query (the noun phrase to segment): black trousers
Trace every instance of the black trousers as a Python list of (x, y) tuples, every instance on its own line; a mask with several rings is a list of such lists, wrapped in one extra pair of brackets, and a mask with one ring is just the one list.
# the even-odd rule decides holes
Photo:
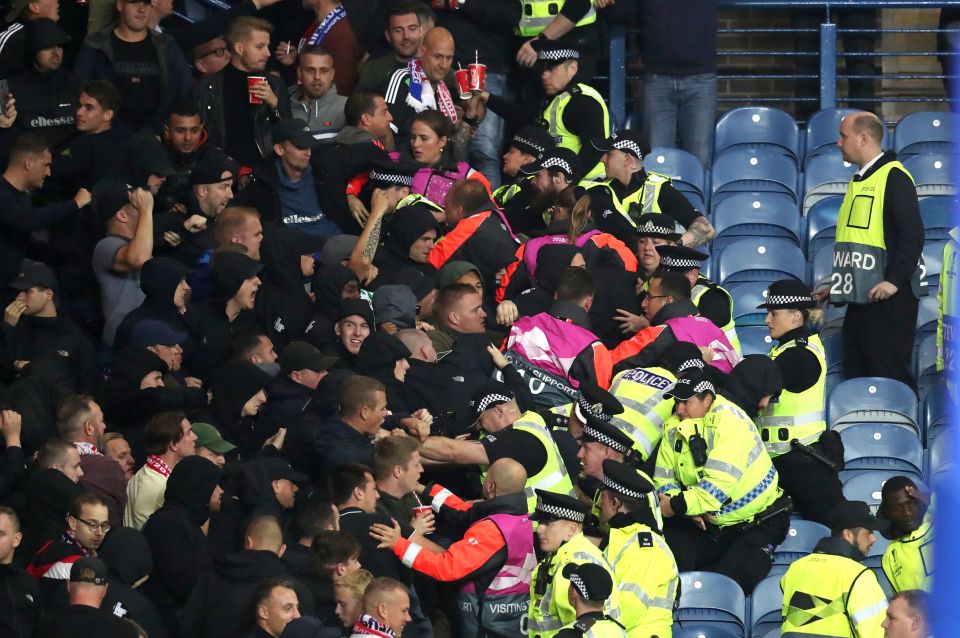
[(704, 570), (723, 574), (736, 581), (748, 596), (756, 585), (768, 574), (771, 566), (773, 549), (785, 539), (789, 526), (789, 513), (783, 513), (753, 528), (735, 531), (720, 529), (719, 538), (715, 538), (697, 527), (689, 518), (676, 516), (664, 519), (665, 539), (674, 555), (679, 571)]
[(842, 327), (845, 375), (847, 379), (868, 376), (886, 377), (901, 381), (917, 391), (917, 384), (911, 370), (911, 361), (919, 304), (909, 285), (901, 287), (890, 299), (867, 304), (848, 304)]
[(791, 496), (795, 510), (805, 518), (829, 526), (829, 514), (833, 507), (845, 500), (842, 491), (842, 485), (836, 472), (820, 462), (808, 458), (795, 449), (772, 459), (778, 474), (780, 487)]

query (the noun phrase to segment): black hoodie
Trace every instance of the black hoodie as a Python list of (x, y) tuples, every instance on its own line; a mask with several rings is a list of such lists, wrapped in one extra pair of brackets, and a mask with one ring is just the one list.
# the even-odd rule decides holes
[(117, 526), (111, 529), (98, 551), (98, 556), (108, 568), (109, 586), (101, 608), (110, 611), (119, 617), (131, 619), (141, 626), (151, 638), (166, 638), (166, 628), (155, 607), (139, 589), (134, 589), (134, 584), (153, 572), (153, 563), (148, 542), (141, 532), (135, 529)]
[[(232, 638), (240, 635), (252, 626), (255, 618), (254, 593), (264, 579), (290, 577), (290, 567), (276, 554), (270, 551), (250, 549), (227, 555), (214, 572), (205, 573), (197, 583), (180, 615), (181, 636), (203, 636), (207, 638)], [(297, 591), (301, 615), (313, 615), (312, 597), (309, 591), (298, 584)]]
[(174, 467), (168, 479), (164, 495), (164, 505), (149, 518), (142, 531), (149, 544), (154, 564), (154, 572), (143, 588), (145, 594), (154, 604), (164, 620), (171, 635), (178, 635), (176, 625), (176, 610), (183, 606), (200, 575), (213, 569), (213, 558), (202, 526), (210, 517), (210, 500), (221, 476), (221, 470), (209, 460), (199, 456), (191, 456), (183, 459)]
[(402, 359), (408, 358), (411, 354), (410, 350), (398, 339), (392, 335), (384, 332), (377, 332), (366, 338), (362, 344), (353, 369), (359, 374), (369, 376), (383, 383), (386, 389), (388, 409), (396, 415), (405, 416), (424, 406), (417, 401), (416, 396), (407, 389), (405, 383), (395, 377), (395, 365)]
[(73, 499), (83, 492), (83, 488), (57, 469), (49, 468), (35, 471), (30, 477), (23, 492), (24, 502), (15, 504), (22, 522), (23, 541), (16, 551), (17, 562), (22, 565), (29, 563), (40, 547), (48, 541), (56, 538), (63, 533), (67, 513)]
[[(140, 276), (140, 286), (145, 298), (141, 305), (130, 312), (118, 325), (114, 338), (114, 350), (118, 351), (127, 345), (134, 326), (144, 320), (161, 320), (177, 331), (187, 332), (187, 326), (183, 321), (182, 316), (174, 302), (174, 294), (180, 283), (190, 272), (179, 261), (169, 257), (156, 257), (147, 261), (141, 269)], [(192, 343), (182, 343), (186, 359), (192, 350)]]
[(574, 245), (568, 244), (549, 244), (541, 247), (537, 254), (537, 269), (536, 286), (526, 290), (513, 299), (517, 307), (519, 316), (529, 316), (548, 311), (554, 300), (557, 287), (560, 278), (565, 270), (570, 264), (576, 254), (580, 253), (580, 249)]
[(759, 411), (758, 404), (763, 397), (769, 395), (777, 396), (782, 390), (783, 386), (779, 367), (774, 361), (765, 355), (756, 354), (747, 356), (733, 368), (720, 392), (723, 396), (740, 407), (751, 419), (755, 419)]
[(328, 350), (335, 347), (336, 339), (334, 327), (343, 299), (343, 291), (349, 282), (357, 282), (359, 291), (359, 281), (355, 273), (346, 266), (339, 264), (333, 264), (324, 266), (315, 272), (310, 286), (315, 297), (313, 320), (309, 327), (307, 339), (321, 350)]
[(238, 446), (242, 458), (249, 458), (264, 444), (258, 438), (255, 428), (256, 416), (242, 416), (243, 405), (271, 382), (271, 377), (254, 364), (244, 360), (234, 360), (228, 362), (221, 367), (212, 385), (213, 401), (210, 408), (224, 438)]
[(261, 274), (262, 285), (258, 292), (254, 312), (258, 322), (264, 329), (278, 351), (291, 341), (302, 339), (313, 314), (313, 304), (304, 287), (304, 279), (301, 267), (301, 256), (312, 254), (320, 250), (324, 239), (281, 226), (269, 225), (264, 231), (261, 253), (265, 269)]
[[(429, 276), (435, 276), (437, 270), (428, 263), (419, 263), (409, 258), (409, 251), (413, 243), (431, 229), (439, 230), (440, 225), (426, 205), (417, 203), (401, 208), (391, 216), (387, 224), (387, 235), (382, 249), (377, 251), (373, 262), (383, 274), (394, 273), (403, 268), (411, 268)], [(377, 288), (377, 282), (373, 282), (372, 288)]]

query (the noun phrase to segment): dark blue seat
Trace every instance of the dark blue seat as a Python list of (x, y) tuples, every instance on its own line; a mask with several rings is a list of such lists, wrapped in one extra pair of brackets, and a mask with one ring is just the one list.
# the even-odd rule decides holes
[(922, 417), (927, 441), (932, 441), (943, 427), (947, 426), (956, 402), (950, 396), (946, 382), (940, 382), (926, 396), (923, 403)]
[(843, 343), (842, 334), (832, 334), (822, 340), (824, 347), (828, 372), (842, 372), (844, 368), (843, 361), (844, 357), (843, 350)]
[(831, 108), (818, 111), (811, 116), (806, 124), (805, 138), (804, 165), (814, 156), (830, 152), (836, 149), (839, 136), (839, 127), (842, 120), (846, 115), (857, 112), (857, 109), (849, 108)]
[(731, 243), (717, 256), (714, 270), (721, 284), (743, 281), (760, 281), (768, 283), (788, 277), (792, 277), (802, 281), (806, 279), (806, 260), (798, 245), (793, 241), (779, 237), (752, 237), (739, 239)]
[(810, 276), (807, 283), (813, 288), (829, 285), (829, 282), (833, 266), (834, 250), (834, 246), (831, 244), (820, 247), (811, 259)]
[(737, 326), (764, 326), (764, 321), (767, 313), (766, 309), (758, 309), (757, 306), (765, 302), (768, 284), (761, 282), (742, 282), (733, 284), (727, 289), (733, 299), (733, 317)]
[(735, 636), (746, 637), (746, 597), (738, 584), (728, 577), (717, 573), (698, 571), (680, 573), (680, 586), (681, 596), (675, 616), (676, 621), (682, 626), (688, 623), (721, 629), (727, 631)]
[(746, 146), (753, 148), (770, 148), (789, 157), (795, 162), (799, 162), (799, 138), (797, 125), (793, 117), (781, 110), (767, 107), (748, 106), (732, 109), (721, 116), (716, 125), (714, 141), (714, 160), (727, 150)]
[(922, 283), (927, 289), (929, 295), (936, 296), (939, 285), (943, 257), (944, 247), (947, 242), (946, 240), (925, 241), (922, 253), (923, 259)]
[(843, 381), (827, 396), (826, 417), (829, 428), (836, 430), (842, 430), (849, 425), (857, 423), (893, 423), (919, 433), (918, 401), (912, 389), (901, 382), (892, 379), (879, 377), (860, 377)]
[(751, 636), (764, 636), (768, 631), (782, 627), (782, 618), (783, 594), (780, 588), (780, 575), (771, 575), (758, 583), (751, 595), (750, 601), (751, 615)]
[(918, 197), (946, 195), (953, 196), (958, 194), (954, 170), (954, 155), (939, 153), (927, 153), (909, 157), (903, 162), (904, 166), (914, 179)]
[(916, 112), (903, 117), (897, 124), (894, 131), (894, 148), (899, 158), (904, 159), (910, 156), (925, 153), (955, 153), (960, 152), (960, 146), (956, 142), (954, 135), (956, 130), (956, 115), (950, 112)]
[(656, 147), (652, 149), (651, 154), (644, 158), (644, 168), (648, 171), (658, 173), (670, 177), (675, 187), (679, 190), (692, 190), (704, 197), (707, 193), (707, 174), (697, 158), (684, 150), (673, 148)]
[(720, 252), (728, 245), (739, 239), (747, 237), (780, 237), (790, 240), (799, 247), (802, 241), (801, 225), (802, 221), (795, 203), (791, 208), (784, 209), (772, 208), (757, 210), (750, 208), (737, 210), (721, 205), (714, 215), (713, 224), (716, 231), (716, 236), (711, 243), (714, 251)]
[(742, 327), (738, 326), (736, 329), (737, 335), (740, 342), (742, 354), (745, 356), (751, 354), (768, 354), (770, 350), (776, 343), (769, 335), (769, 330), (764, 326), (746, 326)]
[(806, 214), (807, 220), (805, 250), (808, 258), (812, 258), (821, 247), (834, 245), (839, 209), (843, 200), (843, 196), (830, 196), (819, 200), (809, 208)]
[[(830, 530), (822, 524), (805, 520), (791, 520), (790, 528), (784, 541), (775, 550), (773, 556), (773, 565), (771, 569), (771, 575), (784, 573), (792, 562), (813, 552), (814, 548), (821, 538), (830, 535)], [(753, 593), (753, 597), (757, 596), (758, 587)], [(754, 624), (757, 616), (753, 614)]]
[(923, 457), (923, 446), (917, 432), (907, 430), (898, 425), (879, 423), (863, 423), (846, 427), (841, 434), (844, 446), (844, 472), (866, 469), (875, 470), (899, 470), (922, 473), (924, 468)]
[(844, 161), (838, 148), (837, 150), (820, 154), (811, 158), (805, 168), (803, 177), (802, 200), (802, 212), (806, 216), (811, 206), (821, 199), (836, 195), (843, 195), (846, 191), (849, 180), (857, 170), (857, 165)]
[(797, 201), (799, 175), (796, 164), (786, 156), (766, 149), (748, 148), (733, 148), (715, 159), (711, 175), (711, 202), (718, 203), (736, 192), (775, 192), (787, 194)]
[(947, 196), (930, 196), (919, 201), (921, 218), (924, 226), (925, 242), (948, 239), (949, 230), (955, 225), (958, 218), (957, 214), (960, 209), (960, 199)]
[(915, 342), (919, 342), (928, 334), (935, 334), (939, 315), (939, 307), (935, 289), (932, 294), (925, 297), (920, 300), (917, 321), (917, 326), (915, 338)]

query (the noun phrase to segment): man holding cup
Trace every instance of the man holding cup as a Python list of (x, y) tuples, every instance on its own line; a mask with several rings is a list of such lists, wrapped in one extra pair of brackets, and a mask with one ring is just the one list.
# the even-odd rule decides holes
[(209, 137), (208, 142), (221, 148), (244, 166), (257, 166), (270, 152), (273, 146), (268, 143), (271, 125), (279, 119), (291, 117), (289, 96), (282, 78), (265, 73), (267, 62), (270, 58), (269, 43), (273, 27), (268, 21), (244, 15), (231, 22), (225, 36), (231, 51), (230, 63), (221, 70), (196, 86), (196, 102)]

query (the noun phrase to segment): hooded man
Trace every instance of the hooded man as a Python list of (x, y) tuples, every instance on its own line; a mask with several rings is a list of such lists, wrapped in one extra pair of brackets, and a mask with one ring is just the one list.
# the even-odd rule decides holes
[(435, 276), (437, 268), (429, 263), (429, 256), (439, 236), (440, 226), (429, 206), (423, 203), (415, 203), (397, 208), (387, 227), (387, 234), (383, 248), (377, 251), (373, 262), (383, 275), (401, 268), (412, 268), (428, 276)]
[(311, 410), (317, 388), (335, 361), (335, 357), (324, 355), (313, 345), (302, 341), (293, 341), (282, 350), (279, 357), (280, 373), (266, 388), (267, 400), (257, 417), (257, 429), (261, 436), (271, 437), (280, 427), (286, 427), (291, 420), (306, 412)]
[(380, 381), (386, 387), (387, 407), (391, 412), (406, 415), (422, 407), (411, 403), (414, 399), (406, 389), (404, 381), (409, 365), (407, 359), (412, 353), (396, 336), (382, 332), (377, 332), (364, 340), (354, 366), (354, 371)]
[(265, 389), (271, 380), (270, 376), (250, 361), (242, 360), (230, 360), (221, 366), (214, 377), (211, 386), (213, 397), (210, 409), (225, 438), (239, 448), (241, 458), (250, 458), (263, 444), (267, 437), (273, 436), (277, 432), (269, 432), (261, 439), (261, 433), (256, 430), (256, 418), (260, 409), (266, 401)]
[(146, 262), (140, 270), (140, 287), (145, 297), (143, 302), (124, 317), (118, 326), (114, 338), (114, 349), (119, 350), (128, 345), (131, 331), (136, 324), (146, 319), (161, 320), (176, 329), (185, 331), (187, 327), (183, 320), (183, 316), (190, 301), (191, 289), (187, 281), (187, 276), (192, 273), (178, 260), (168, 257), (154, 257)]
[(183, 606), (200, 575), (213, 569), (213, 559), (205, 532), (205, 526), (212, 512), (219, 510), (222, 491), (218, 484), (222, 471), (209, 460), (199, 456), (193, 456), (185, 459), (174, 468), (167, 482), (163, 506), (152, 515), (142, 530), (149, 544), (156, 568), (144, 587), (144, 592), (153, 602), (166, 623), (169, 635), (177, 635), (176, 611)]
[(141, 532), (131, 528), (117, 526), (107, 537), (100, 549), (98, 556), (107, 567), (109, 587), (101, 608), (109, 611), (118, 617), (134, 621), (152, 637), (156, 636), (162, 638), (166, 636), (166, 628), (153, 603), (139, 589), (149, 578), (153, 570), (153, 562), (148, 542)]

